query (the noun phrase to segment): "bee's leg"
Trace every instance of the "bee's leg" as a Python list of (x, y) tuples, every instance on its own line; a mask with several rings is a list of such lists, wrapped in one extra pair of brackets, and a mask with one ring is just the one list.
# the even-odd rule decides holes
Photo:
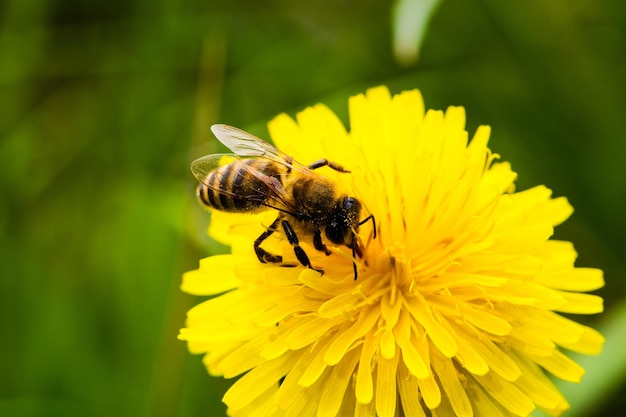
[(355, 259), (356, 259), (355, 256), (357, 253), (357, 247), (356, 240), (354, 240), (352, 245), (352, 249), (353, 265), (354, 281), (356, 281), (358, 276), (357, 265)]
[(368, 215), (366, 218), (358, 223), (359, 225), (360, 226), (367, 222), (371, 220), (373, 229), (373, 238), (376, 239), (377, 235), (376, 222), (374, 217), (373, 214)]
[(345, 169), (340, 165), (334, 162), (328, 160), (324, 158), (314, 162), (308, 166), (311, 170), (312, 170), (326, 166), (330, 167), (330, 168), (339, 172), (345, 173), (349, 173), (350, 171)]
[(318, 228), (314, 233), (313, 239), (313, 243), (316, 250), (323, 252), (328, 256), (332, 253), (327, 247), (327, 246), (323, 244), (321, 234), (321, 232)]
[(288, 241), (292, 246), (295, 254), (299, 262), (303, 265), (307, 267), (323, 274), (323, 271), (318, 269), (313, 268), (308, 257), (306, 253), (299, 244), (298, 238), (294, 230), (287, 220), (282, 220), (282, 224), (286, 237)]
[(258, 258), (261, 263), (278, 263), (282, 262), (282, 256), (276, 255), (271, 254), (262, 248), (260, 247), (261, 243), (274, 233), (277, 229), (282, 217), (280, 214), (275, 220), (255, 241), (253, 246), (256, 254)]

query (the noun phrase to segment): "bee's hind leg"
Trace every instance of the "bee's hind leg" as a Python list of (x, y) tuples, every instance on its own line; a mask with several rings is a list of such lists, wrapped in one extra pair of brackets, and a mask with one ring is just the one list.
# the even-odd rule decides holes
[(313, 268), (311, 264), (308, 256), (304, 250), (299, 244), (298, 238), (294, 230), (287, 220), (282, 220), (282, 224), (286, 237), (288, 241), (292, 246), (295, 254), (299, 262), (304, 266), (314, 270), (323, 274), (323, 270)]
[(279, 215), (274, 221), (255, 241), (253, 246), (256, 254), (258, 258), (261, 263), (278, 263), (282, 262), (282, 256), (278, 255), (274, 255), (268, 252), (264, 249), (260, 247), (261, 243), (274, 233), (277, 229), (279, 224), (283, 217)]

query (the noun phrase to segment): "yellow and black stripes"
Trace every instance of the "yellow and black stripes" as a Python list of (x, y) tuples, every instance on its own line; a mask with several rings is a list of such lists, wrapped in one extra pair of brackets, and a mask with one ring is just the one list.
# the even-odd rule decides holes
[(205, 181), (198, 186), (197, 193), (199, 199), (202, 204), (221, 211), (239, 213), (254, 212), (266, 205), (270, 195), (267, 182), (264, 178), (274, 177), (282, 183), (281, 173), (275, 163), (262, 159), (249, 159), (245, 160), (238, 160), (230, 164), (220, 167), (209, 174)]

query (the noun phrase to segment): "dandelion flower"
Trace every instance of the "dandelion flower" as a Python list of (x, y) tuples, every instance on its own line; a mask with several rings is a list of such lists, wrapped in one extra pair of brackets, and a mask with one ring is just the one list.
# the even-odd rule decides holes
[[(515, 172), (487, 147), (491, 128), (481, 125), (469, 142), (463, 107), (449, 107), (446, 112), (427, 110), (417, 89), (393, 96), (382, 86), (349, 99), (349, 132), (329, 108), (319, 104), (300, 112), (294, 120), (283, 113), (269, 123), (270, 135), (277, 148), (306, 164), (325, 157), (352, 171), (344, 174), (327, 168), (316, 170), (363, 203), (362, 216), (375, 215), (378, 233), (375, 239), (369, 222), (359, 229), (364, 254), (356, 259), (358, 279), (354, 279), (352, 253), (345, 247), (333, 247), (331, 256), (315, 250), (310, 242), (300, 242), (316, 268), (324, 270), (323, 275), (311, 269), (259, 263), (251, 244), (274, 219), (277, 213), (241, 214), (213, 213), (210, 235), (232, 246), (232, 253), (202, 259), (199, 269), (184, 274), (182, 289), (193, 294), (215, 296), (189, 310), (187, 325), (179, 334), (193, 353), (203, 354), (209, 373), (227, 378), (240, 377), (223, 397), (231, 416), (492, 416), (527, 416), (537, 407), (549, 415), (560, 415), (569, 405), (547, 375), (578, 383), (585, 371), (563, 351), (598, 354), (604, 341), (599, 333), (559, 314), (597, 314), (604, 308), (600, 297), (585, 293), (603, 286), (603, 275), (599, 269), (574, 267), (576, 253), (572, 243), (550, 239), (554, 227), (569, 218), (572, 208), (564, 197), (552, 198), (550, 190), (543, 185), (519, 192), (514, 191)], [(262, 246), (296, 264), (291, 245), (277, 232)]]

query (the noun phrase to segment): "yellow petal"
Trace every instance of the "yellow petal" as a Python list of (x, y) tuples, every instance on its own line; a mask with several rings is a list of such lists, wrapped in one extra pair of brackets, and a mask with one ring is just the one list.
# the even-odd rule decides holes
[(586, 326), (581, 326), (583, 331), (578, 340), (572, 343), (562, 343), (561, 346), (569, 350), (589, 355), (597, 355), (601, 352), (605, 339), (600, 333), (593, 329)]
[(376, 377), (376, 386), (375, 399), (377, 415), (380, 417), (392, 417), (395, 415), (397, 394), (396, 385), (396, 377), (399, 355), (394, 355), (394, 357), (390, 359), (380, 358), (378, 362)]
[(181, 289), (185, 292), (195, 295), (212, 295), (221, 293), (237, 287), (242, 282), (236, 274), (234, 269), (237, 264), (248, 260), (248, 258), (243, 259), (232, 255), (218, 255), (200, 260), (200, 269), (191, 271), (184, 274)]
[(566, 313), (579, 314), (595, 314), (600, 313), (604, 310), (602, 298), (598, 296), (589, 294), (572, 293), (562, 292), (562, 294), (566, 302), (554, 310)]
[(432, 356), (433, 362), (433, 368), (437, 374), (442, 387), (450, 403), (455, 415), (459, 417), (473, 417), (472, 406), (465, 390), (459, 379), (459, 376), (453, 364), (451, 359), (444, 357), (434, 351)]
[(341, 406), (347, 386), (357, 362), (359, 358), (358, 352), (350, 351), (338, 365), (328, 370), (328, 375), (319, 404), (317, 415), (320, 417), (335, 417)]
[(223, 400), (233, 412), (244, 407), (253, 401), (268, 389), (277, 384), (280, 378), (283, 377), (294, 364), (298, 357), (298, 355), (291, 353), (271, 361), (261, 364), (240, 378), (224, 395)]
[(537, 282), (555, 289), (580, 292), (591, 291), (598, 289), (604, 286), (603, 271), (593, 268), (583, 268), (565, 269), (561, 268), (558, 272), (554, 272), (549, 274), (541, 275), (537, 276)]
[(539, 367), (527, 359), (523, 358), (516, 354), (513, 354), (512, 357), (518, 366), (522, 369), (522, 373), (520, 377), (516, 382), (516, 386), (522, 390), (526, 395), (540, 407), (548, 409), (555, 409), (564, 407), (567, 403), (558, 390), (550, 380)]
[(372, 334), (366, 336), (361, 351), (361, 355), (355, 383), (355, 393), (357, 401), (362, 404), (366, 404), (370, 403), (373, 397), (374, 388), (373, 387), (373, 376), (372, 378), (373, 369), (372, 360), (374, 355), (378, 340), (373, 331)]
[(457, 340), (458, 350), (456, 356), (456, 358), (461, 365), (468, 371), (477, 375), (485, 375), (489, 370), (489, 365), (479, 352), (471, 346), (471, 344), (467, 341), (462, 333), (456, 332), (459, 336)]
[(286, 340), (287, 345), (292, 349), (298, 349), (314, 342), (327, 332), (330, 329), (336, 326), (343, 321), (342, 318), (336, 318), (332, 320), (312, 317), (308, 319), (297, 319), (301, 324), (298, 326), (294, 326), (294, 330), (289, 334)]
[(349, 348), (360, 338), (367, 333), (378, 320), (379, 314), (372, 308), (363, 308), (356, 322), (343, 330), (331, 343), (325, 357), (325, 361), (330, 365), (334, 365), (338, 363), (346, 353)]
[(400, 374), (397, 379), (398, 387), (398, 391), (405, 416), (420, 417), (425, 417), (425, 413), (419, 400), (419, 387), (417, 379), (414, 375), (409, 374), (405, 376)]
[(423, 326), (428, 336), (442, 353), (447, 357), (453, 357), (457, 350), (457, 346), (453, 336), (448, 333), (437, 321), (430, 310), (425, 300), (414, 299), (405, 299), (405, 304), (408, 309), (417, 322)]
[(420, 391), (425, 404), (431, 410), (437, 409), (441, 403), (441, 392), (437, 383), (434, 378), (432, 373), (426, 378), (417, 378)]
[(311, 352), (303, 349), (300, 352), (299, 358), (292, 368), (287, 374), (280, 384), (274, 399), (275, 404), (279, 406), (279, 409), (286, 410), (292, 407), (299, 397), (303, 396), (307, 396), (307, 388), (297, 384), (312, 357)]
[(326, 369), (327, 368), (327, 364), (324, 359), (325, 354), (329, 348), (328, 340), (321, 340), (320, 343), (313, 346), (310, 356), (312, 358), (298, 381), (299, 384), (304, 387), (311, 387), (314, 383), (318, 381)]
[(478, 353), (487, 364), (490, 369), (508, 381), (514, 381), (520, 376), (521, 372), (515, 363), (503, 349), (492, 341), (487, 337), (482, 335), (474, 335), (457, 325), (456, 328), (458, 332), (464, 335), (464, 340), (474, 351)]
[(532, 401), (521, 391), (513, 384), (499, 377), (492, 372), (482, 376), (473, 376), (483, 387), (487, 393), (513, 414), (519, 416), (524, 416), (528, 415), (533, 411), (535, 407)]
[(235, 349), (216, 364), (215, 368), (223, 374), (225, 378), (231, 378), (249, 370), (266, 361), (260, 354), (270, 340), (269, 335), (265, 334), (261, 334), (255, 338)]
[(403, 311), (399, 318), (398, 324), (394, 328), (395, 339), (398, 345), (401, 350), (404, 363), (412, 375), (413, 375), (419, 378), (427, 378), (430, 372), (425, 360), (421, 355), (414, 342), (415, 337), (412, 333), (410, 325), (410, 319), (409, 314), (405, 311)]
[(559, 378), (571, 382), (580, 382), (581, 379), (585, 372), (583, 368), (568, 357), (556, 349), (551, 356), (537, 356), (529, 355), (532, 359), (548, 371)]

